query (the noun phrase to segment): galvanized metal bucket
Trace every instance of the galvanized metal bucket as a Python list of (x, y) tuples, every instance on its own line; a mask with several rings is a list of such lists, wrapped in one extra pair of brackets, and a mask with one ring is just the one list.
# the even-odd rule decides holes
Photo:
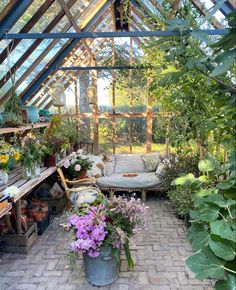
[(106, 247), (102, 248), (101, 248), (99, 256), (94, 258), (88, 256), (85, 252), (83, 255), (84, 264), (85, 268), (85, 272), (86, 278), (88, 282), (95, 286), (103, 286), (108, 285), (114, 282), (118, 279), (118, 270), (119, 266), (112, 252), (112, 251), (111, 247)]

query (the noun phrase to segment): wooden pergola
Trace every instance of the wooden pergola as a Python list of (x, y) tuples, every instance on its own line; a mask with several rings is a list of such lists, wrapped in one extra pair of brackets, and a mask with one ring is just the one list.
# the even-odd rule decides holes
[[(59, 83), (63, 83), (65, 90), (73, 84), (75, 93), (75, 113), (73, 117), (78, 119), (89, 118), (93, 119), (94, 137), (94, 154), (98, 153), (99, 135), (98, 131), (100, 118), (108, 118), (112, 120), (113, 150), (115, 154), (116, 134), (116, 118), (130, 118), (129, 147), (132, 154), (133, 135), (132, 130), (132, 118), (147, 118), (147, 152), (151, 152), (152, 134), (152, 118), (158, 114), (153, 112), (149, 97), (147, 97), (147, 112), (133, 113), (133, 94), (132, 87), (129, 93), (130, 113), (116, 113), (116, 100), (115, 85), (116, 81), (115, 64), (115, 54), (114, 37), (130, 37), (130, 52), (129, 75), (130, 82), (132, 81), (133, 67), (133, 47), (134, 43), (139, 45), (144, 42), (143, 37), (152, 36), (166, 37), (180, 34), (176, 31), (162, 31), (155, 27), (151, 20), (154, 14), (159, 17), (171, 20), (178, 14), (178, 10), (181, 4), (181, 0), (169, 0), (171, 10), (166, 11), (159, 1), (153, 0), (144, 1), (140, 0), (123, 1), (119, 0), (82, 0), (51, 0), (43, 1), (42, 5), (37, 5), (37, 0), (12, 0), (3, 7), (0, 16), (0, 64), (3, 68), (11, 57), (12, 62), (7, 69), (3, 70), (0, 79), (0, 106), (8, 99), (11, 93), (11, 75), (16, 74), (15, 87), (24, 104), (36, 106), (43, 109), (48, 109), (52, 107), (54, 102), (49, 89)], [(112, 113), (102, 113), (98, 111), (97, 92), (95, 92), (95, 101), (92, 106), (92, 113), (80, 112), (78, 104), (78, 78), (85, 69), (90, 69), (92, 76), (92, 85), (97, 88), (97, 65), (96, 60), (97, 56), (108, 44), (112, 46), (112, 64), (110, 68), (112, 72)], [(205, 31), (209, 34), (224, 34), (225, 30), (221, 23), (213, 16), (210, 22), (215, 29)], [(236, 3), (232, 0), (227, 0), (219, 9), (224, 16), (236, 9)], [(190, 0), (203, 16), (209, 11), (200, 0)], [(32, 17), (18, 26), (19, 22), (30, 9)], [(216, 5), (218, 1), (212, 0), (212, 4)], [(40, 32), (36, 27), (40, 23)], [(19, 53), (19, 48), (24, 51)], [(183, 33), (188, 34), (189, 30)], [(105, 67), (99, 69), (109, 69)]]

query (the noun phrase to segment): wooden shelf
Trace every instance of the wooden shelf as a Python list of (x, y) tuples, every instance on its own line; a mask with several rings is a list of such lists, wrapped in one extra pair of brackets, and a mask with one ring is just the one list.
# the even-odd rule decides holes
[(10, 202), (4, 209), (0, 210), (0, 219), (2, 217), (9, 212), (12, 208), (12, 204)]
[(23, 131), (35, 129), (40, 128), (49, 127), (50, 123), (37, 123), (35, 124), (30, 124), (16, 128), (0, 128), (0, 134), (5, 134), (12, 133), (23, 132)]

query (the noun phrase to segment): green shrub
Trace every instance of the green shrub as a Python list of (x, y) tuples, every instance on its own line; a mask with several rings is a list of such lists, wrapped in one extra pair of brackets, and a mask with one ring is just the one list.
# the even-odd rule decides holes
[(174, 188), (167, 192), (167, 194), (171, 202), (175, 213), (179, 215), (181, 217), (187, 219), (190, 210), (193, 209), (193, 204), (191, 191), (189, 188), (185, 187), (181, 187), (177, 186), (178, 187)]

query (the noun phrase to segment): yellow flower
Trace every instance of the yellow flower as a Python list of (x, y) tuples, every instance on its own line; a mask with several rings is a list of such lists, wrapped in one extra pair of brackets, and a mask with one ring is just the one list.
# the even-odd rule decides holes
[(7, 155), (0, 155), (0, 163), (6, 164), (8, 162), (9, 158), (9, 156)]
[(19, 152), (20, 151), (16, 151), (14, 154), (14, 158), (17, 162), (19, 160), (21, 156)]

